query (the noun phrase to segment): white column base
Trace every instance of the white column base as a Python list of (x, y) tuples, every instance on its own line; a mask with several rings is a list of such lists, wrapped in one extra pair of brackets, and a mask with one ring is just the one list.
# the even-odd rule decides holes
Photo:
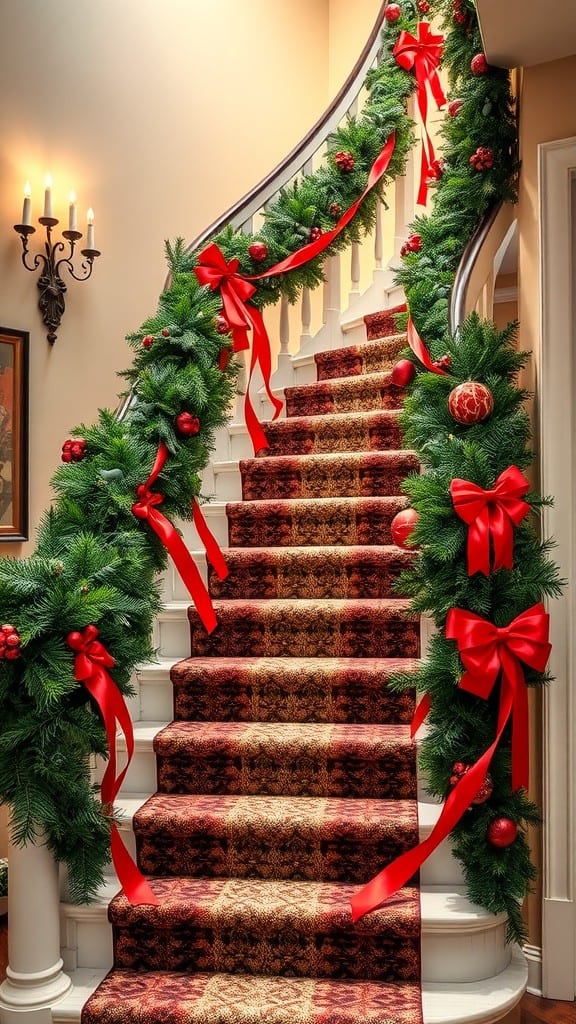
[(60, 958), (52, 967), (35, 974), (21, 974), (7, 968), (6, 979), (0, 986), (0, 1024), (52, 1024), (52, 1006), (65, 996), (71, 988), (72, 981), (62, 970), (63, 962)]

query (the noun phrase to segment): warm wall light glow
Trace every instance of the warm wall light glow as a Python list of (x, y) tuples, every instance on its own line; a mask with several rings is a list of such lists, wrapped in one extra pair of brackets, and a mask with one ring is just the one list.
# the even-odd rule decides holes
[(89, 208), (87, 212), (87, 220), (88, 224), (93, 224), (94, 220), (94, 212), (92, 208)]
[(51, 188), (53, 183), (51, 175), (48, 172), (45, 177), (45, 187), (49, 189), (50, 188)]
[(29, 181), (26, 181), (24, 188), (24, 196), (27, 197), (31, 197), (31, 186)]

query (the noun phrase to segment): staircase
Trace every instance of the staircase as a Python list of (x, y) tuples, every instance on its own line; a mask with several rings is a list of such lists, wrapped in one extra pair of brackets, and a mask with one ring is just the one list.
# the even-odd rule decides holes
[(412, 666), (419, 654), (420, 629), (392, 588), (395, 578), (413, 556), (390, 545), (390, 520), (403, 505), (399, 482), (418, 466), (413, 454), (402, 450), (397, 418), (401, 395), (390, 383), (390, 370), (405, 339), (394, 335), (298, 359), (318, 381), (285, 388), (287, 419), (265, 426), (271, 447), (259, 457), (212, 468), (231, 499), (206, 507), (214, 530), (229, 525), (228, 580), (209, 579), (220, 625), (209, 638), (184, 601), (168, 602), (158, 625), (161, 664), (142, 668), (134, 711), (137, 751), (124, 789), (125, 833), (161, 901), (161, 907), (130, 907), (111, 878), (97, 907), (63, 905), (64, 965), (75, 987), (52, 1011), (54, 1022), (77, 1020), (82, 1006), (113, 963), (113, 969), (84, 1007), (83, 1023), (236, 1021), (275, 1020), (356, 1022), (365, 1019), (391, 1024), (501, 1020), (518, 1003), (527, 981), (523, 958), (504, 944), (505, 922), (467, 901), (458, 866), (444, 844), (424, 866), (419, 888), (415, 879), (383, 908), (352, 926), (348, 896), (393, 857), (430, 833), (439, 809), (417, 790), (415, 746), (408, 737), (414, 695), (387, 690), (389, 672)]

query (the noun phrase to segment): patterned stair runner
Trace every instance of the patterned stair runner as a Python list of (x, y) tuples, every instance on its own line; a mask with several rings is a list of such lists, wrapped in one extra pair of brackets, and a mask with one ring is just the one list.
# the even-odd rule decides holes
[(287, 419), (264, 425), (271, 448), (241, 463), (243, 501), (228, 503), (230, 576), (223, 582), (210, 573), (209, 583), (220, 625), (207, 637), (194, 608), (189, 611), (192, 656), (173, 667), (174, 721), (155, 737), (158, 790), (134, 816), (139, 864), (161, 901), (159, 907), (132, 907), (121, 893), (108, 910), (114, 933), (114, 967), (83, 1009), (85, 1024), (422, 1024), (420, 985), (420, 903), (416, 879), (379, 910), (352, 925), (349, 900), (356, 888), (418, 839), (415, 748), (408, 733), (415, 695), (388, 689), (390, 674), (415, 668), (419, 654), (419, 622), (407, 614), (408, 604), (393, 587), (414, 556), (391, 545), (390, 522), (406, 502), (399, 492), (402, 479), (419, 467), (413, 453), (400, 450), (398, 415), (401, 396), (390, 382), (390, 370), (405, 339), (392, 336), (316, 356), (318, 383), (286, 389)]

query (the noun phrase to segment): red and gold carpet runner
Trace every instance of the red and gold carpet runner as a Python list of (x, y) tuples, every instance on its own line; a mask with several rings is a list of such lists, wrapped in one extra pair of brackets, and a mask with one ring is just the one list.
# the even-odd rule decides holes
[(389, 673), (414, 665), (419, 653), (419, 623), (406, 617), (407, 602), (395, 595), (391, 585), (412, 556), (390, 545), (390, 521), (405, 501), (399, 494), (400, 481), (418, 465), (413, 454), (402, 451), (397, 412), (403, 396), (391, 385), (390, 370), (404, 341), (391, 337), (316, 356), (318, 383), (286, 389), (287, 419), (264, 425), (271, 447), (259, 457), (241, 462), (243, 501), (228, 504), (230, 576), (209, 581), (220, 626), (208, 637), (194, 608), (189, 611), (192, 656), (173, 667), (174, 721), (155, 738), (159, 789), (134, 817), (139, 864), (161, 905), (132, 907), (122, 894), (113, 900), (109, 914), (114, 934), (114, 967), (83, 1009), (85, 1024), (421, 1024), (419, 889), (408, 884), (383, 908), (352, 925), (349, 897), (387, 863), (418, 842), (415, 749), (409, 737), (414, 695), (388, 692)]

